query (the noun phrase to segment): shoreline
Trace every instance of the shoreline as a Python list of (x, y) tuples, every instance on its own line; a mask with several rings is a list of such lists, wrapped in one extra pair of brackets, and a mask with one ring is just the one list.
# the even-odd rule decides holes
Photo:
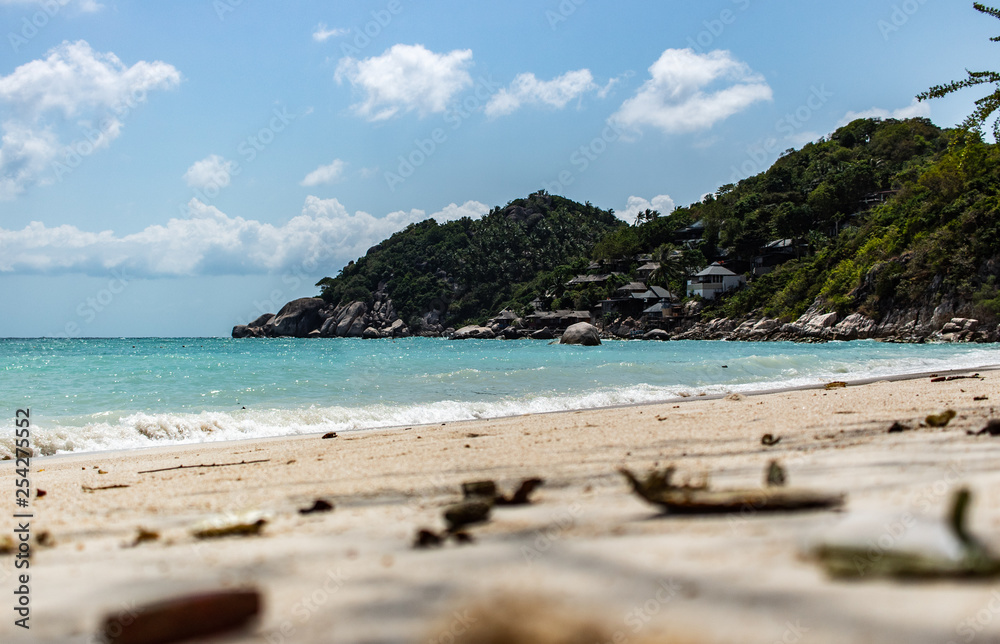
[[(951, 490), (966, 484), (976, 493), (971, 529), (995, 551), (999, 550), (1000, 497), (991, 494), (999, 482), (1000, 440), (966, 435), (996, 415), (990, 401), (974, 397), (996, 395), (1000, 372), (978, 369), (983, 378), (938, 382), (913, 377), (826, 390), (802, 389), (729, 399), (700, 397), (662, 403), (344, 433), (334, 440), (305, 435), (41, 458), (31, 480), (48, 494), (33, 501), (33, 530), (50, 532), (52, 546), (38, 548), (32, 563), (37, 625), (30, 642), (87, 642), (100, 618), (118, 607), (211, 588), (256, 587), (265, 595), (264, 613), (255, 630), (231, 641), (319, 642), (333, 633), (342, 642), (440, 642), (451, 617), (510, 596), (596, 621), (611, 636), (664, 585), (678, 591), (643, 618), (639, 631), (625, 630), (631, 642), (650, 644), (671, 635), (688, 642), (780, 641), (788, 622), (809, 628), (809, 642), (860, 641), (938, 643), (953, 638), (956, 625), (983, 607), (993, 586), (949, 581), (924, 585), (830, 581), (802, 554), (802, 544), (856, 513), (875, 513), (886, 526), (903, 509), (934, 521), (945, 512)], [(845, 512), (705, 517), (666, 517), (633, 495), (615, 469), (676, 466), (681, 481), (708, 478), (714, 488), (755, 487), (771, 459), (782, 461), (794, 486), (847, 493)], [(459, 500), (462, 481), (493, 479), (506, 491), (531, 475), (546, 479), (531, 506), (495, 509), (492, 521), (469, 529), (476, 543), (425, 550), (411, 548), (417, 528), (442, 529), (442, 508)], [(245, 512), (263, 513), (269, 520), (260, 536), (200, 541), (190, 535), (194, 526), (214, 517), (238, 517)], [(916, 428), (918, 420), (947, 406), (959, 414), (946, 428)], [(339, 580), (309, 612), (301, 609), (330, 574)], [(319, 497), (334, 503), (333, 512), (306, 516), (298, 513)], [(132, 547), (138, 527), (159, 533), (160, 539)], [(0, 485), (12, 489), (14, 468), (0, 468)], [(888, 426), (898, 419), (915, 429), (889, 435)], [(782, 438), (776, 446), (760, 445), (764, 432)], [(9, 571), (11, 558), (0, 558), (0, 580)], [(238, 464), (195, 469), (192, 464)], [(180, 465), (188, 469), (140, 473)], [(0, 530), (15, 527), (3, 517)]]
[[(445, 421), (447, 425), (462, 423), (477, 423), (505, 419), (564, 414), (572, 414), (585, 411), (601, 411), (651, 406), (682, 404), (702, 400), (720, 400), (734, 392), (706, 393), (679, 396), (658, 400), (589, 407), (532, 412), (520, 414), (482, 418), (470, 418)], [(131, 448), (114, 448), (102, 450), (63, 452), (57, 454), (33, 456), (38, 459), (55, 459), (79, 455), (126, 454), (142, 451), (266, 440), (278, 440), (299, 437), (316, 437), (327, 432), (321, 431), (298, 434), (282, 434), (215, 441), (205, 441), (186, 443), (168, 443)], [(939, 375), (947, 376), (1000, 370), (1000, 362), (978, 367), (908, 373), (846, 380), (848, 386), (856, 386), (885, 381), (890, 382), (921, 379)], [(753, 397), (799, 391), (824, 389), (825, 383), (816, 384), (787, 386), (735, 392), (742, 396)], [(394, 432), (408, 429), (439, 426), (442, 422), (429, 422), (339, 430), (346, 435), (354, 435), (367, 432)], [(13, 461), (0, 459), (0, 467)]]

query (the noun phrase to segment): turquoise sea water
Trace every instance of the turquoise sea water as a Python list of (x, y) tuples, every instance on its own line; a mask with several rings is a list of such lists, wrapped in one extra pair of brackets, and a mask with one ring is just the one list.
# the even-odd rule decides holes
[[(538, 341), (454, 341), (424, 338), (393, 340), (239, 340), (215, 338), (144, 339), (0, 339), (0, 411), (12, 419), (17, 408), (31, 407), (34, 445), (44, 454), (124, 448), (406, 425), (667, 400), (685, 394), (758, 390), (900, 374), (1000, 364), (1000, 347), (989, 345), (901, 345), (866, 342), (815, 344), (711, 342), (609, 342), (594, 348), (555, 345)], [(14, 424), (0, 422), (0, 456), (11, 454)]]

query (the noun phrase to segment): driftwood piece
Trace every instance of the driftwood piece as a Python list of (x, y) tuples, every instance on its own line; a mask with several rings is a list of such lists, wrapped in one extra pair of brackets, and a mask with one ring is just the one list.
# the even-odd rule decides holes
[(138, 472), (138, 474), (152, 473), (185, 469), (224, 467), (268, 462), (272, 459), (262, 459), (258, 460), (235, 462), (231, 463), (188, 465), (181, 465), (172, 467), (148, 470)]
[(94, 487), (83, 485), (81, 487), (83, 491), (87, 492), (91, 492), (114, 489), (118, 489), (129, 488), (131, 485), (123, 484), (116, 484), (104, 486)]
[(651, 504), (658, 505), (671, 514), (722, 514), (746, 512), (783, 512), (837, 508), (843, 504), (844, 495), (775, 487), (751, 489), (713, 490), (702, 487), (686, 487), (674, 486), (668, 483), (672, 468), (660, 473), (654, 472), (643, 481), (626, 469), (622, 467), (619, 471), (628, 480), (636, 494)]
[(101, 634), (109, 644), (164, 644), (211, 636), (245, 627), (261, 610), (261, 598), (258, 590), (234, 590), (185, 596), (138, 607), (131, 611), (110, 615), (105, 619)]

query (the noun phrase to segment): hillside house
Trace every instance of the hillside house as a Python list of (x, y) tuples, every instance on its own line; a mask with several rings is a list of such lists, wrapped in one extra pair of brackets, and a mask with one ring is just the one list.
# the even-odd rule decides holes
[(700, 296), (707, 300), (714, 300), (718, 294), (734, 290), (746, 284), (744, 276), (735, 273), (717, 262), (715, 262), (688, 280), (687, 296)]

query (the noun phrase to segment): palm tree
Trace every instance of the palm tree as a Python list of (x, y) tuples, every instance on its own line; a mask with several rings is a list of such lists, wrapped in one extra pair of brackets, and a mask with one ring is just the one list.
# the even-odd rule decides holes
[(677, 284), (682, 284), (686, 276), (686, 266), (682, 255), (677, 247), (669, 243), (665, 243), (655, 249), (653, 253), (653, 261), (659, 263), (659, 267), (650, 276), (649, 283), (656, 285), (662, 285), (669, 288)]

